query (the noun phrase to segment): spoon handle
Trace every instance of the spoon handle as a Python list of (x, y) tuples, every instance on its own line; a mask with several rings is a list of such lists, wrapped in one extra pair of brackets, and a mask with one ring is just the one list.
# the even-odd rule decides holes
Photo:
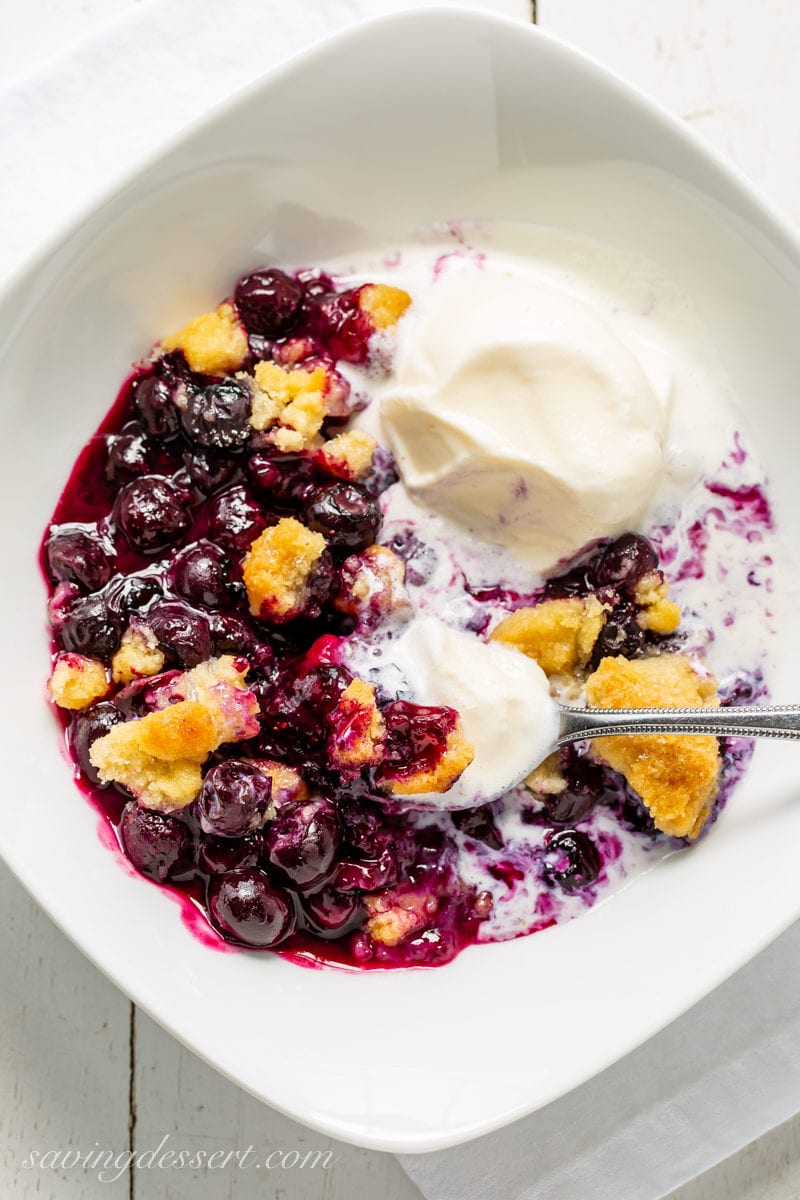
[(653, 734), (683, 734), (754, 738), (767, 737), (800, 741), (800, 706), (737, 706), (718, 708), (578, 709), (559, 705), (560, 726), (556, 749), (578, 740), (610, 736)]

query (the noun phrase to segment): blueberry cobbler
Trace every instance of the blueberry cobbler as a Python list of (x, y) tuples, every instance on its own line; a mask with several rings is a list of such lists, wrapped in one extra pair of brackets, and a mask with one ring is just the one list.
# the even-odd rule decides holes
[(554, 700), (593, 707), (704, 706), (750, 701), (766, 695), (772, 615), (773, 520), (760, 473), (691, 305), (653, 266), (555, 231), (447, 227), (430, 231), (390, 256), (299, 271), (263, 266), (238, 279), (229, 298), (162, 339), (132, 371), (107, 417), (78, 458), (42, 543), (54, 653), (48, 692), (62, 721), (77, 780), (100, 809), (132, 866), (179, 897), (188, 922), (202, 914), (218, 944), (276, 950), (299, 961), (387, 967), (443, 964), (467, 945), (533, 933), (575, 915), (658, 858), (692, 843), (712, 823), (751, 757), (750, 743), (706, 737), (612, 737), (547, 755), (555, 734)]

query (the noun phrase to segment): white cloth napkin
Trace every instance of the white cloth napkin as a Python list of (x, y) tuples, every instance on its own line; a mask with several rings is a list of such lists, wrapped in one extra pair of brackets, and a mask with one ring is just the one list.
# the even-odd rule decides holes
[[(800, 928), (798, 924), (678, 1022), (598, 1077), (535, 1115), (466, 1146), (422, 1156), (402, 1156), (402, 1165), (430, 1200), (656, 1200), (800, 1110)], [(14, 233), (0, 244), (0, 276), (13, 269), (41, 242), (83, 210), (95, 195), (216, 101), (258, 76), (264, 69), (316, 39), (355, 20), (409, 6), (408, 0), (226, 0), (147, 0), (120, 19), (0, 93), (0, 154), (7, 186), (0, 198), (0, 228)], [(507, 11), (514, 13), (517, 0), (507, 0)]]

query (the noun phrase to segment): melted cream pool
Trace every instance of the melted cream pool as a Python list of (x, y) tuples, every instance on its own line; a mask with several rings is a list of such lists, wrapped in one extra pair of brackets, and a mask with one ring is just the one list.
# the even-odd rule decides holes
[[(722, 694), (763, 697), (768, 690), (778, 591), (775, 565), (781, 560), (762, 470), (751, 448), (733, 392), (691, 300), (647, 260), (594, 241), (551, 229), (500, 224), (492, 226), (461, 226), (425, 232), (387, 254), (366, 255), (358, 262), (330, 262), (326, 267), (343, 278), (379, 278), (407, 289), (415, 301), (400, 328), (400, 355), (445, 288), (457, 288), (477, 273), (555, 290), (596, 314), (636, 361), (665, 413), (662, 469), (635, 525), (656, 543), (674, 597), (685, 609), (681, 637), (687, 652), (704, 656), (719, 680)], [(622, 792), (596, 808), (578, 825), (599, 847), (604, 867), (594, 885), (572, 895), (547, 885), (545, 839), (549, 826), (538, 819), (528, 791), (516, 786), (491, 805), (504, 845), (500, 851), (458, 832), (460, 874), (467, 882), (492, 893), (495, 908), (482, 928), (482, 940), (508, 938), (567, 919), (676, 848), (669, 839), (637, 832), (626, 818), (626, 796)], [(401, 481), (384, 493), (383, 543), (418, 541), (421, 549), (410, 559), (409, 588), (418, 619), (433, 618), (463, 634), (484, 633), (508, 612), (510, 599), (532, 594), (543, 580), (528, 558), (478, 535), (450, 512), (434, 511), (409, 493)], [(416, 673), (400, 648), (403, 629), (388, 627), (348, 642), (347, 665), (392, 696), (414, 697)], [(373, 400), (356, 420), (387, 445), (379, 403), (389, 384), (351, 368), (349, 375), (354, 388)], [(749, 745), (730, 744), (723, 774), (723, 800), (748, 763)], [(419, 813), (418, 822), (450, 825), (447, 813)], [(457, 678), (449, 702), (458, 707)], [(441, 687), (436, 701), (447, 702)]]

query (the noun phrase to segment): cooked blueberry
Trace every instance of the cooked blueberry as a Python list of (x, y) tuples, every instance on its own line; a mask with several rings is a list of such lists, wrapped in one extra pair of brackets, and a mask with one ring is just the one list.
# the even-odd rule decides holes
[(192, 442), (207, 449), (230, 451), (240, 449), (248, 441), (251, 431), (249, 421), (251, 409), (250, 392), (244, 384), (234, 379), (227, 379), (200, 389), (188, 389), (181, 413), (181, 424), (186, 437)]
[(574, 829), (567, 829), (554, 834), (546, 844), (547, 860), (545, 871), (547, 878), (567, 891), (578, 890), (590, 884), (597, 878), (602, 864), (597, 848), (587, 835)]
[(135, 383), (132, 394), (134, 404), (147, 432), (156, 438), (164, 438), (176, 435), (179, 429), (179, 413), (175, 403), (173, 393), (175, 387), (155, 374), (143, 378)]
[(158, 600), (147, 611), (147, 625), (154, 633), (161, 647), (172, 659), (184, 667), (191, 668), (211, 657), (213, 648), (210, 628), (207, 616), (182, 600)]
[(253, 627), (243, 618), (232, 614), (212, 612), (208, 615), (215, 655), (230, 654), (246, 657), (254, 667), (267, 671), (273, 666), (274, 652), (268, 644), (261, 642)]
[(315, 932), (320, 936), (330, 935), (339, 936), (361, 921), (363, 911), (356, 893), (344, 894), (329, 888), (325, 888), (317, 892), (302, 897), (302, 905), (307, 917)]
[(248, 463), (248, 472), (254, 488), (282, 506), (294, 507), (302, 503), (315, 487), (315, 476), (312, 461), (307, 457), (296, 455), (283, 455), (261, 450), (250, 456)]
[(482, 842), (491, 848), (497, 850), (501, 849), (503, 845), (503, 839), (496, 825), (490, 804), (475, 809), (456, 811), (451, 814), (455, 826), (463, 833), (469, 837)]
[(115, 515), (124, 534), (133, 548), (143, 553), (150, 553), (167, 547), (179, 539), (187, 530), (191, 523), (187, 494), (168, 478), (149, 474), (133, 481), (124, 486), (118, 496), (115, 507)]
[(264, 823), (271, 799), (271, 780), (251, 763), (244, 761), (228, 760), (214, 766), (207, 774), (196, 802), (197, 815), (203, 832), (229, 838), (239, 838), (260, 828)]
[(229, 565), (225, 555), (221, 548), (206, 540), (201, 540), (179, 551), (172, 562), (167, 575), (173, 588), (193, 604), (214, 608), (223, 606), (230, 601), (231, 596), (227, 581)]
[(120, 483), (145, 474), (152, 469), (152, 448), (142, 427), (135, 421), (124, 427), (119, 434), (109, 435), (106, 440), (107, 446), (106, 473), (108, 479), (112, 482)]
[(635, 607), (631, 604), (619, 604), (608, 616), (595, 644), (592, 657), (592, 664), (595, 668), (604, 657), (622, 655), (630, 659), (642, 653), (645, 643), (645, 633), (639, 624)]
[(615, 540), (604, 550), (597, 564), (595, 573), (598, 583), (602, 586), (611, 586), (622, 589), (632, 588), (644, 575), (658, 568), (658, 557), (654, 547), (647, 538), (635, 533), (626, 533)]
[(263, 850), (262, 839), (257, 836), (238, 838), (220, 837), (212, 835), (205, 835), (200, 838), (197, 857), (197, 863), (199, 870), (208, 875), (217, 875), (231, 870), (258, 866)]
[(120, 839), (126, 856), (141, 873), (161, 883), (191, 874), (193, 867), (193, 840), (187, 825), (177, 818), (142, 807), (134, 800), (125, 806), (119, 828)]
[(237, 471), (238, 465), (236, 458), (221, 452), (194, 447), (183, 452), (184, 469), (191, 484), (202, 492), (210, 494), (230, 481)]
[(352, 680), (352, 676), (342, 668), (333, 665), (315, 667), (307, 671), (287, 674), (264, 702), (263, 711), (268, 720), (270, 732), (285, 746), (302, 753), (314, 753), (324, 749), (328, 735), (326, 717), (338, 704), (341, 694)]
[(366, 859), (340, 862), (331, 880), (331, 886), (342, 892), (363, 891), (376, 891), (397, 881), (399, 874), (399, 867), (393, 852), (387, 847), (376, 860)]
[(209, 537), (229, 552), (243, 554), (269, 523), (261, 508), (244, 487), (238, 486), (226, 490), (209, 503), (207, 520)]
[(240, 278), (236, 286), (234, 297), (237, 309), (248, 331), (265, 336), (272, 336), (285, 332), (291, 327), (298, 312), (303, 296), (303, 291), (299, 283), (279, 269), (272, 268), (255, 271)]
[(109, 582), (103, 592), (107, 607), (118, 620), (124, 623), (131, 615), (142, 615), (152, 601), (163, 594), (162, 582), (154, 573), (134, 573), (130, 575), (116, 577)]
[(119, 646), (122, 630), (119, 620), (110, 610), (101, 593), (94, 593), (84, 597), (79, 597), (70, 604), (57, 632), (58, 639), (63, 649), (90, 657), (109, 660)]
[(81, 770), (93, 784), (101, 786), (98, 774), (89, 757), (89, 751), (94, 741), (108, 733), (122, 718), (119, 710), (111, 701), (101, 701), (90, 708), (73, 716), (69, 729), (69, 744)]
[(305, 523), (310, 529), (323, 534), (330, 545), (350, 552), (361, 550), (374, 543), (381, 521), (381, 511), (378, 502), (357, 485), (339, 481), (314, 488), (306, 500), (303, 509)]
[(330, 872), (335, 859), (340, 837), (334, 809), (330, 801), (319, 798), (282, 809), (267, 827), (264, 838), (267, 855), (270, 863), (284, 874), (296, 888), (302, 890), (317, 887)]
[(253, 948), (269, 948), (286, 939), (293, 931), (295, 919), (291, 898), (285, 891), (273, 885), (266, 873), (254, 868), (232, 870), (212, 878), (207, 891), (208, 912), (212, 924), (225, 938)]
[(54, 527), (45, 545), (45, 555), (49, 571), (54, 580), (72, 582), (89, 591), (94, 591), (102, 587), (110, 578), (115, 550), (99, 534), (96, 527), (67, 524)]

